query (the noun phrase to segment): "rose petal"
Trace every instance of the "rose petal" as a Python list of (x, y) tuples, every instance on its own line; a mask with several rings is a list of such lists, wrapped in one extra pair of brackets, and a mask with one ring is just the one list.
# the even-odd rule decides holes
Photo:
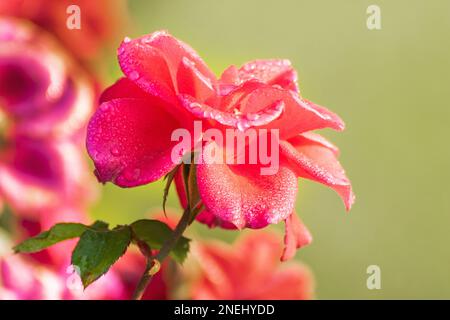
[(269, 85), (278, 85), (285, 89), (292, 90), (298, 92), (297, 75), (289, 60), (282, 60), (274, 59), (272, 60), (257, 60), (246, 63), (239, 70), (239, 77), (240, 81), (244, 82), (251, 79), (255, 79)]
[(185, 59), (195, 66), (199, 73), (213, 83), (217, 80), (214, 74), (203, 61), (195, 50), (185, 43), (175, 38), (166, 31), (158, 31), (140, 38), (146, 44), (160, 50), (163, 54), (172, 73), (173, 79), (176, 79), (178, 69), (182, 64), (184, 59)]
[[(236, 229), (236, 226), (229, 222), (222, 220), (211, 213), (208, 210), (204, 209), (197, 215), (196, 220), (206, 225), (211, 228), (216, 227), (220, 227), (226, 229)], [(187, 205), (187, 199), (186, 194), (185, 187), (182, 176), (181, 169), (176, 173), (174, 181), (177, 193), (181, 206), (185, 209)]]
[(276, 223), (287, 218), (293, 209), (297, 191), (297, 180), (295, 175), (284, 163), (280, 163), (278, 173), (271, 175), (261, 175), (261, 165), (242, 164), (230, 165), (223, 163), (208, 164), (205, 160), (205, 153), (207, 148), (203, 148), (202, 163), (197, 165), (197, 180), (200, 194), (203, 202), (208, 211), (223, 220), (231, 223), (238, 227), (262, 228), (271, 223)]
[(217, 121), (219, 124), (237, 129), (240, 131), (244, 131), (252, 127), (260, 127), (269, 124), (280, 117), (285, 108), (283, 101), (275, 101), (272, 105), (268, 105), (266, 108), (254, 113), (242, 114), (230, 112), (224, 112), (205, 104), (200, 103), (194, 98), (188, 95), (181, 95), (179, 96), (182, 106), (197, 118)]
[(285, 221), (285, 235), (284, 239), (285, 247), (283, 253), (281, 257), (281, 261), (285, 261), (290, 259), (295, 256), (296, 250), (311, 243), (312, 241), (312, 237), (309, 231), (306, 227), (302, 222), (294, 211)]
[(153, 98), (150, 99), (116, 99), (102, 104), (91, 120), (88, 127), (87, 145), (88, 151), (95, 164), (97, 176), (101, 182), (110, 181), (122, 187), (131, 187), (146, 184), (162, 177), (175, 167), (181, 160), (183, 154), (177, 155), (173, 162), (171, 157), (172, 149), (178, 142), (171, 142), (172, 132), (180, 127), (180, 123), (165, 111), (167, 105), (161, 100)]
[(300, 135), (287, 141), (282, 141), (280, 144), (281, 155), (290, 161), (292, 170), (294, 170), (298, 176), (312, 180), (326, 185), (335, 190), (341, 197), (348, 211), (350, 209), (354, 201), (354, 195), (352, 190), (351, 183), (345, 174), (344, 170), (337, 159), (336, 154), (336, 149), (323, 143), (318, 143), (317, 139), (313, 140), (304, 135)]
[(230, 85), (235, 86), (239, 84), (239, 70), (236, 66), (232, 65), (230, 66), (224, 70), (219, 80), (220, 85), (224, 85), (225, 86)]
[[(195, 98), (184, 95), (181, 96), (182, 105), (197, 117), (216, 120), (224, 125), (236, 127), (239, 123), (244, 130), (250, 126), (258, 126), (259, 128), (274, 129), (279, 130), (280, 138), (285, 139), (295, 136), (301, 133), (313, 130), (327, 128), (331, 128), (339, 131), (344, 129), (344, 123), (339, 117), (325, 108), (316, 105), (307, 100), (300, 98), (295, 92), (264, 84), (256, 80), (250, 80), (236, 87), (235, 87), (222, 97), (220, 103), (215, 105), (210, 105), (199, 103)], [(284, 109), (277, 108), (282, 103)], [(238, 121), (235, 119), (246, 119), (247, 121)]]
[(316, 144), (323, 147), (330, 149), (335, 155), (337, 157), (339, 156), (340, 152), (337, 146), (336, 146), (332, 143), (319, 134), (312, 132), (306, 132), (294, 138), (298, 141), (302, 140), (311, 144)]
[[(195, 87), (206, 78), (213, 83), (216, 81), (214, 75), (193, 49), (164, 31), (159, 31), (134, 40), (126, 39), (119, 48), (119, 62), (123, 71), (128, 78), (133, 81), (144, 90), (153, 95), (157, 96), (170, 102), (174, 101), (175, 95), (178, 91), (178, 81), (180, 80), (184, 88), (189, 87)], [(194, 72), (190, 72), (194, 69), (190, 68), (186, 69), (183, 63), (183, 59), (196, 67)], [(195, 77), (200, 76), (200, 79), (195, 79), (195, 84), (188, 84), (187, 81), (191, 81), (190, 76)], [(184, 69), (178, 71), (182, 65)]]
[(241, 103), (240, 109), (243, 114), (254, 113), (277, 101), (283, 101), (285, 106), (284, 111), (281, 116), (263, 128), (280, 130), (280, 138), (287, 139), (300, 133), (318, 129), (329, 128), (340, 131), (344, 129), (344, 123), (338, 116), (326, 109), (313, 104), (306, 100), (299, 98), (297, 94), (293, 92), (273, 87), (262, 87), (256, 89), (247, 96)]
[(107, 102), (114, 99), (124, 98), (128, 98), (145, 99), (149, 97), (149, 94), (144, 91), (138, 86), (133, 82), (126, 77), (121, 78), (112, 85), (103, 91), (101, 95), (99, 100), (100, 104), (104, 102)]
[(175, 99), (175, 88), (170, 70), (163, 53), (151, 46), (143, 44), (140, 38), (132, 41), (125, 40), (121, 45), (118, 51), (118, 55), (120, 66), (127, 78), (137, 84), (141, 89), (154, 96), (162, 99), (168, 102), (173, 102)]
[(201, 73), (194, 62), (185, 57), (181, 61), (179, 68), (177, 72), (177, 76), (178, 90), (181, 94), (186, 94), (190, 95), (194, 97), (199, 101), (205, 101), (214, 97), (215, 95), (214, 85), (216, 84), (211, 79)]

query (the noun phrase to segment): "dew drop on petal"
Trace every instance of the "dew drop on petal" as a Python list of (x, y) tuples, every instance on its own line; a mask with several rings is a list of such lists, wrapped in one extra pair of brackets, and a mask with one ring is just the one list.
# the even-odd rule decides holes
[(139, 179), (141, 173), (140, 169), (136, 168), (134, 169), (129, 169), (124, 172), (124, 178), (129, 181), (131, 182), (135, 181)]
[(109, 109), (110, 105), (109, 103), (104, 103), (100, 105), (100, 110), (103, 111), (107, 111)]
[(245, 123), (241, 122), (243, 121), (238, 121), (237, 124), (237, 128), (238, 130), (243, 132), (244, 130), (245, 132), (246, 127)]
[(258, 120), (260, 116), (261, 115), (259, 115), (255, 113), (250, 113), (246, 115), (247, 119), (251, 121)]
[(132, 71), (129, 76), (129, 79), (133, 81), (137, 80), (137, 78), (138, 80), (140, 76), (138, 72), (136, 71)]
[(114, 156), (116, 156), (116, 157), (120, 155), (120, 152), (118, 148), (116, 147), (114, 147), (110, 149), (110, 153)]

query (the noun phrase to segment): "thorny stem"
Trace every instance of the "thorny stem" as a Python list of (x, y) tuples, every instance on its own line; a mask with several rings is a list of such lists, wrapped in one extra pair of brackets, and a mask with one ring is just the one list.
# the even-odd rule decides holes
[(147, 262), (145, 271), (141, 277), (133, 295), (133, 300), (140, 300), (142, 297), (147, 287), (150, 283), (153, 277), (158, 271), (164, 260), (169, 254), (183, 234), (190, 222), (191, 218), (191, 213), (188, 207), (184, 212), (174, 231), (173, 232), (171, 237), (165, 241), (163, 245), (157, 254), (153, 256), (147, 257)]

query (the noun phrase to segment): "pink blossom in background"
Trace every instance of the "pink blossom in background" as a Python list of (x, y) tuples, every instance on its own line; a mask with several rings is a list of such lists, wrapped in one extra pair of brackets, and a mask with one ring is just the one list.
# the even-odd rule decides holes
[[(282, 259), (286, 260), (295, 253), (295, 249), (309, 243), (312, 237), (299, 219), (293, 218), (298, 176), (313, 180), (333, 188), (342, 198), (347, 209), (351, 208), (354, 198), (350, 182), (337, 159), (338, 153), (337, 148), (311, 130), (329, 128), (340, 131), (344, 129), (344, 122), (334, 113), (303, 98), (298, 90), (296, 73), (288, 60), (258, 60), (247, 63), (239, 68), (232, 66), (226, 69), (220, 78), (216, 77), (192, 48), (162, 30), (133, 40), (126, 38), (118, 49), (119, 64), (125, 76), (105, 91), (101, 99), (102, 104), (91, 119), (88, 129), (87, 143), (88, 151), (96, 166), (96, 175), (101, 182), (110, 181), (121, 187), (134, 187), (158, 180), (177, 166), (184, 155), (193, 150), (184, 150), (174, 159), (171, 153), (177, 142), (171, 141), (171, 135), (176, 129), (183, 128), (193, 132), (193, 120), (201, 120), (204, 129), (213, 128), (224, 131), (228, 127), (244, 133), (248, 128), (258, 129), (261, 135), (266, 133), (261, 129), (277, 129), (280, 136), (280, 166), (277, 173), (264, 176), (260, 174), (261, 164), (197, 164), (197, 181), (199, 193), (205, 209), (196, 219), (211, 226), (221, 226), (227, 228), (262, 228), (282, 221), (286, 222), (285, 250)], [(178, 190), (182, 203), (185, 203), (183, 186), (178, 183)], [(199, 137), (192, 133), (193, 142), (197, 142)]]
[(81, 140), (87, 120), (92, 111), (95, 98), (95, 94), (89, 79), (66, 54), (50, 35), (26, 22), (17, 19), (4, 18), (0, 20), (0, 198), (13, 208), (16, 212), (26, 215), (37, 216), (42, 210), (62, 206), (82, 207), (89, 201), (93, 188), (84, 158)]
[[(134, 290), (145, 267), (145, 259), (141, 253), (130, 249), (115, 263), (107, 273), (83, 291), (81, 280), (71, 265), (71, 253), (77, 243), (77, 239), (64, 241), (37, 253), (24, 255), (13, 255), (11, 251), (12, 244), (0, 237), (0, 300), (23, 299), (41, 300), (46, 299), (69, 300), (73, 299), (90, 300), (124, 300), (131, 299)], [(50, 228), (55, 224), (61, 222), (77, 222), (91, 224), (87, 215), (76, 209), (62, 207), (47, 211), (34, 219), (27, 217), (20, 217), (19, 224), (24, 239), (34, 236)], [(165, 300), (170, 298), (170, 292), (168, 276), (172, 273), (169, 266), (171, 262), (167, 261), (162, 266), (161, 270), (154, 278), (146, 290), (143, 299), (148, 300)], [(176, 223), (174, 214), (170, 212), (169, 219), (159, 212), (156, 218), (172, 226)]]
[[(131, 250), (121, 257), (109, 271), (86, 289), (83, 290), (81, 281), (74, 268), (70, 266), (70, 253), (77, 241), (65, 241), (38, 254), (26, 255), (16, 255), (0, 251), (0, 300), (14, 300), (19, 299), (44, 300), (48, 299), (59, 300), (126, 300), (131, 299), (134, 290), (145, 267), (144, 257), (138, 252)], [(161, 270), (154, 278), (144, 294), (143, 299), (150, 300), (164, 300), (169, 299), (170, 295), (167, 277), (170, 270), (168, 263), (164, 263)], [(4, 246), (10, 249), (11, 243)]]
[(260, 300), (258, 299), (277, 300), (285, 299), (294, 300), (313, 299), (314, 281), (308, 268), (298, 262), (280, 263), (279, 258), (281, 248), (278, 238), (270, 233), (260, 232), (243, 235), (233, 246), (217, 242), (206, 242), (198, 243), (193, 249), (193, 255), (198, 262), (198, 271), (191, 284), (191, 295), (193, 299)]
[(76, 273), (67, 268), (63, 270), (56, 270), (47, 266), (34, 262), (26, 257), (15, 255), (5, 255), (0, 258), (0, 300), (70, 300), (74, 299), (79, 300), (105, 300), (128, 299), (127, 292), (119, 276), (114, 272), (110, 272), (101, 278), (85, 290), (82, 290), (81, 281)]
[[(126, 0), (31, 0), (9, 0), (0, 2), (0, 15), (6, 15), (25, 19), (31, 21), (56, 36), (58, 39), (75, 58), (84, 62), (98, 57), (109, 43), (113, 41), (123, 27), (126, 19)], [(80, 12), (82, 16), (82, 23), (79, 30), (72, 30), (67, 28), (66, 23), (70, 13), (67, 13), (67, 8), (72, 5), (76, 5), (80, 8)]]

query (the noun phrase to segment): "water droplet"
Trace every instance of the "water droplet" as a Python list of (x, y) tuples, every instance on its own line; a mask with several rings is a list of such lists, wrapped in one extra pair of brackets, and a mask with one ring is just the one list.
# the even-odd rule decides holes
[(102, 103), (100, 106), (100, 110), (103, 111), (107, 111), (109, 109), (110, 105), (109, 103)]
[(131, 40), (131, 38), (129, 37), (125, 37), (123, 41), (125, 43), (129, 43)]
[(140, 177), (140, 173), (141, 173), (140, 169), (134, 168), (136, 169), (128, 169), (124, 174), (124, 178), (130, 182), (135, 181)]
[(247, 119), (251, 121), (252, 121), (256, 120), (260, 118), (260, 115), (259, 115), (255, 113), (250, 113), (246, 115)]
[(244, 130), (245, 132), (246, 127), (247, 127), (245, 123), (241, 121), (238, 121), (237, 124), (237, 128), (238, 130), (243, 132)]
[(150, 37), (147, 36), (145, 37), (140, 38), (140, 42), (143, 44), (147, 44), (151, 42), (151, 41)]
[(116, 157), (120, 155), (120, 152), (118, 148), (116, 147), (114, 147), (110, 149), (110, 153), (114, 156), (116, 156)]
[(138, 72), (136, 71), (132, 71), (129, 76), (129, 79), (133, 81), (137, 80), (137, 78), (138, 80), (140, 76)]
[(212, 114), (211, 111), (207, 110), (204, 110), (203, 113), (203, 118), (209, 119), (209, 117), (210, 119)]

